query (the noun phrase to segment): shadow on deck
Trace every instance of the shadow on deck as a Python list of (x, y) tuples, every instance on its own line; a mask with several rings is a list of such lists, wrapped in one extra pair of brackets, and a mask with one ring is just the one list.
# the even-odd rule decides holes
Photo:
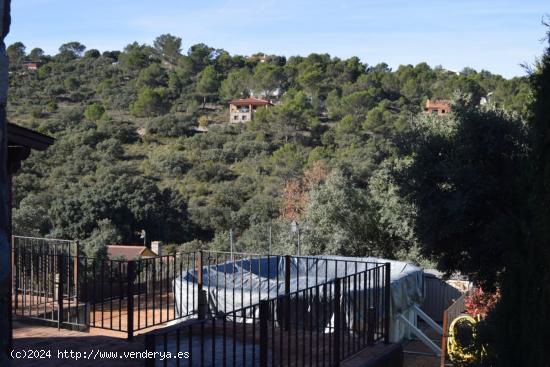
[[(34, 367), (51, 367), (74, 366), (84, 367), (93, 366), (144, 366), (144, 360), (123, 358), (113, 359), (100, 358), (94, 359), (90, 354), (99, 351), (103, 353), (116, 352), (120, 355), (124, 352), (138, 352), (144, 350), (143, 337), (137, 336), (130, 342), (123, 338), (101, 334), (109, 331), (97, 329), (93, 329), (88, 333), (54, 328), (54, 327), (30, 325), (14, 321), (14, 352), (22, 353), (32, 351), (39, 353), (32, 358), (13, 358), (13, 366)], [(63, 358), (58, 354), (66, 351), (74, 355), (78, 352), (83, 357), (79, 360), (72, 358)], [(44, 358), (40, 360), (40, 352)], [(48, 351), (50, 358), (46, 355)]]

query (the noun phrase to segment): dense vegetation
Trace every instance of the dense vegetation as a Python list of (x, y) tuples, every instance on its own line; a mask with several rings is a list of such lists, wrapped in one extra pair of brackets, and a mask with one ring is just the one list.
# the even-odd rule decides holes
[[(520, 115), (497, 109), (479, 108), (468, 98), (458, 100), (450, 117), (442, 119), (432, 119), (426, 116), (414, 120), (408, 138), (398, 145), (399, 151), (388, 176), (397, 189), (400, 201), (414, 209), (411, 224), (422, 254), (437, 261), (439, 268), (449, 273), (456, 271), (466, 274), (485, 290), (499, 296), (487, 298), (498, 301), (486, 319), (477, 326), (478, 358), (468, 366), (550, 366), (548, 355), (550, 348), (550, 318), (546, 315), (550, 305), (550, 230), (549, 161), (550, 105), (550, 46), (531, 69), (528, 78), (533, 93), (525, 107), (527, 112)], [(399, 208), (393, 213), (408, 213)], [(550, 42), (550, 30), (545, 41)]]
[[(122, 52), (89, 50), (77, 42), (63, 44), (57, 55), (47, 56), (38, 48), (27, 53), (22, 43), (10, 45), (10, 86), (8, 119), (57, 138), (55, 143), (47, 152), (33, 153), (15, 178), (14, 211), (15, 234), (81, 238), (91, 254), (107, 242), (139, 242), (136, 232), (146, 229), (148, 239), (222, 249), (229, 247), (228, 230), (233, 229), (238, 250), (265, 252), (271, 240), (273, 252), (294, 252), (298, 234), (291, 232), (290, 221), (298, 221), (303, 252), (419, 258), (419, 241), (434, 243), (425, 226), (447, 224), (442, 222), (416, 223), (417, 210), (442, 209), (428, 207), (430, 192), (424, 199), (401, 190), (398, 172), (414, 168), (414, 145), (427, 138), (420, 126), (443, 126), (456, 118), (434, 119), (419, 117), (427, 98), (452, 98), (459, 94), (468, 96), (467, 102), (476, 112), (481, 99), (489, 101), (483, 109), (503, 109), (509, 112), (493, 112), (478, 126), (475, 111), (463, 112), (474, 129), (494, 129), (496, 134), (506, 133), (490, 125), (504, 116), (512, 125), (526, 115), (531, 94), (527, 78), (506, 79), (486, 71), (479, 72), (467, 68), (458, 73), (425, 64), (404, 65), (393, 71), (386, 64), (368, 65), (355, 58), (343, 60), (324, 54), (312, 54), (306, 57), (240, 56), (202, 44), (192, 45), (186, 54), (181, 54), (181, 39), (165, 34), (156, 39), (153, 46), (131, 43)], [(279, 99), (277, 105), (258, 112), (254, 121), (246, 125), (228, 125), (227, 100), (251, 95)], [(475, 131), (461, 139), (471, 144), (456, 154), (475, 153)], [(23, 61), (43, 61), (38, 70), (27, 70)], [(509, 169), (490, 176), (494, 183), (512, 173)], [(492, 154), (506, 148), (497, 144), (486, 148)], [(450, 253), (442, 264), (461, 260)], [(429, 250), (423, 256), (437, 258), (438, 252)], [(208, 132), (197, 132), (197, 126), (208, 126)], [(486, 177), (473, 177), (466, 182), (478, 182)], [(492, 221), (500, 221), (487, 213)]]
[[(33, 153), (15, 180), (15, 233), (80, 238), (91, 256), (108, 242), (136, 242), (138, 230), (146, 229), (148, 237), (188, 247), (228, 248), (230, 228), (234, 232), (238, 250), (265, 252), (270, 242), (273, 252), (295, 252), (298, 235), (304, 253), (366, 254), (434, 262), (442, 271), (467, 274), (488, 293), (498, 289), (501, 299), (477, 331), (486, 353), (478, 364), (490, 366), (548, 366), (550, 287), (548, 162), (550, 79), (550, 47), (527, 77), (507, 80), (490, 72), (467, 69), (457, 73), (424, 64), (401, 66), (393, 72), (384, 64), (369, 66), (354, 58), (343, 60), (315, 53), (307, 57), (233, 56), (200, 43), (181, 55), (181, 39), (163, 34), (150, 46), (133, 43), (121, 51), (99, 53), (75, 42), (62, 45), (56, 56), (47, 56), (38, 48), (27, 54), (20, 42), (9, 47), (11, 62), (9, 116), (12, 121), (56, 137), (55, 145), (43, 153)], [(228, 125), (227, 100), (250, 95), (277, 96), (277, 105), (258, 112), (254, 121), (246, 125)], [(452, 114), (440, 118), (420, 113), (427, 98), (453, 98)], [(27, 70), (22, 61), (31, 59), (45, 63), (37, 71)], [(299, 223), (299, 234), (291, 232), (291, 220)], [(208, 132), (198, 132), (198, 127), (208, 127)]]
[(550, 23), (546, 22), (547, 29), (546, 40), (547, 46), (543, 55), (534, 66), (530, 80), (533, 91), (533, 102), (530, 107), (528, 130), (530, 153), (522, 174), (522, 186), (515, 198), (520, 198), (521, 220), (508, 233), (512, 233), (515, 241), (509, 253), (501, 279), (502, 299), (488, 323), (490, 331), (488, 341), (492, 348), (491, 353), (493, 365), (506, 366), (550, 366), (548, 355), (550, 348), (550, 317), (546, 314), (550, 307), (550, 226), (550, 191), (548, 191), (550, 154), (549, 148), (550, 130), (550, 49)]

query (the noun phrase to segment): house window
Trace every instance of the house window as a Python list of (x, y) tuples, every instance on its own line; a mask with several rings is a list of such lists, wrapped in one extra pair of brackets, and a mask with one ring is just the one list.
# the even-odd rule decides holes
[(236, 114), (234, 117), (234, 120), (238, 120), (238, 116)]
[(441, 109), (441, 113), (444, 114), (447, 112), (443, 109), (442, 111)]
[(246, 115), (243, 115), (241, 119), (243, 120), (243, 121), (247, 119)]
[(432, 111), (432, 115), (433, 113), (434, 115), (438, 113), (438, 110), (437, 109), (433, 109)]

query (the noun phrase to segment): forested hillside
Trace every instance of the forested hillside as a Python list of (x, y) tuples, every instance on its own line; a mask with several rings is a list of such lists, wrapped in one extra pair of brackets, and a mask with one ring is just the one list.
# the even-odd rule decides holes
[[(15, 234), (82, 239), (89, 255), (107, 243), (138, 243), (137, 232), (145, 228), (148, 240), (161, 240), (179, 246), (227, 249), (229, 245), (228, 230), (233, 229), (238, 251), (267, 251), (270, 238), (273, 252), (294, 252), (298, 234), (291, 231), (290, 221), (298, 221), (303, 252), (415, 257), (417, 238), (411, 222), (417, 209), (400, 195), (390, 177), (395, 165), (407, 165), (407, 159), (393, 159), (412, 134), (414, 117), (422, 112), (426, 99), (450, 99), (458, 93), (469, 95), (469, 103), (477, 106), (482, 99), (490, 101), (486, 106), (509, 110), (518, 118), (526, 114), (531, 92), (526, 78), (507, 79), (489, 72), (465, 69), (458, 73), (425, 64), (404, 65), (392, 71), (386, 64), (369, 65), (356, 58), (344, 60), (325, 54), (312, 54), (306, 57), (244, 57), (198, 43), (183, 53), (181, 39), (163, 34), (151, 46), (131, 43), (122, 51), (99, 52), (74, 41), (61, 46), (57, 55), (47, 56), (39, 48), (28, 51), (19, 43), (10, 46), (10, 84), (8, 120), (57, 138), (50, 150), (32, 154), (14, 180)], [(281, 103), (258, 112), (254, 121), (245, 125), (229, 125), (228, 100), (252, 95), (269, 95), (282, 91)], [(24, 61), (42, 61), (38, 70), (28, 70)], [(196, 131), (199, 126), (208, 128), (207, 132)]]

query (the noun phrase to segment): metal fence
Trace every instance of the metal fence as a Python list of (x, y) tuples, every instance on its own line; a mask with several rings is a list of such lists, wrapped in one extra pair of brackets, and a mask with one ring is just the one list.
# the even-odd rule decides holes
[(185, 272), (198, 266), (197, 259), (197, 253), (192, 252), (142, 259), (135, 261), (135, 280), (131, 290), (134, 295), (133, 306), (137, 313), (137, 317), (134, 317), (134, 330), (141, 330), (150, 327), (195, 314), (198, 306), (195, 302), (195, 296), (198, 292), (198, 286), (187, 290), (188, 294), (185, 300), (185, 308), (189, 312), (183, 312), (182, 300), (175, 301), (174, 280)]
[[(260, 302), (266, 301), (271, 315), (268, 319), (278, 326), (287, 313), (286, 329), (296, 330), (298, 324), (316, 334), (320, 333), (325, 339), (330, 335), (341, 335), (347, 349), (342, 349), (341, 356), (361, 345), (359, 335), (366, 330), (358, 325), (368, 324), (370, 311), (374, 341), (387, 336), (389, 304), (389, 264), (368, 263), (359, 261), (326, 259), (319, 263), (319, 258), (200, 251), (132, 260), (92, 259), (79, 255), (78, 242), (13, 236), (13, 313), (17, 316), (41, 320), (63, 326), (96, 327), (125, 333), (131, 339), (135, 332), (176, 320), (199, 319), (198, 324), (201, 328), (223, 320), (244, 318), (243, 324), (248, 328), (255, 324), (251, 318), (259, 322)], [(208, 270), (218, 270), (229, 264), (238, 264), (241, 268), (251, 270), (257, 266), (264, 266), (268, 276), (256, 278), (260, 286), (275, 290), (266, 294), (244, 285), (252, 279), (246, 279), (243, 272), (235, 272), (229, 277), (218, 278), (215, 282), (208, 275)], [(326, 331), (321, 332), (320, 325), (328, 321), (319, 315), (323, 312), (334, 316)], [(314, 318), (318, 324), (316, 329), (299, 320), (301, 314)], [(334, 333), (339, 321), (341, 325), (356, 325), (352, 332)], [(181, 279), (188, 274), (192, 280), (183, 289)], [(334, 269), (338, 282), (328, 275), (328, 266)], [(207, 300), (207, 296), (219, 300), (215, 305)], [(301, 283), (291, 284), (291, 279), (302, 279)], [(319, 310), (315, 314), (300, 307)], [(296, 335), (285, 337), (300, 342)], [(238, 311), (252, 316), (237, 316)], [(289, 303), (288, 311), (282, 305)], [(323, 354), (322, 360), (329, 358)], [(341, 300), (335, 303), (331, 299)]]
[[(257, 303), (261, 300), (268, 300), (285, 294), (292, 290), (300, 290), (317, 284), (326, 283), (336, 277), (342, 277), (358, 273), (370, 267), (378, 267), (379, 263), (356, 260), (284, 255), (269, 255), (207, 251), (199, 251), (197, 255), (197, 269), (203, 270), (194, 274), (199, 290), (217, 300), (216, 310), (206, 309), (205, 312), (214, 312), (218, 311), (223, 313), (240, 308), (244, 305)], [(226, 276), (207, 277), (202, 279), (211, 272), (229, 274)], [(246, 271), (236, 271), (227, 268), (236, 266)], [(252, 274), (263, 273), (262, 277), (256, 277)], [(249, 287), (254, 282), (255, 288)], [(294, 282), (299, 278), (301, 282)]]
[(81, 312), (78, 299), (77, 284), (79, 269), (76, 261), (77, 257), (69, 255), (77, 253), (78, 244), (73, 241), (27, 237), (12, 237), (12, 244), (12, 312), (17, 316), (32, 318), (60, 323), (79, 324), (85, 316), (85, 312)]
[(370, 269), (283, 294), (271, 299), (265, 299), (243, 308), (219, 314), (210, 314), (203, 319), (194, 320), (146, 334), (145, 344), (147, 352), (171, 353), (173, 357), (181, 353), (181, 358), (167, 359), (151, 358), (146, 361), (146, 366), (273, 366), (326, 365), (333, 366), (364, 348), (382, 340), (389, 343), (389, 304), (390, 300), (389, 283), (389, 264), (378, 264)]
[[(13, 236), (12, 275), (12, 311), (15, 316), (56, 323), (58, 327), (70, 325), (83, 328), (92, 327), (124, 332), (131, 338), (134, 332), (181, 318), (187, 317), (195, 313), (196, 305), (190, 304), (186, 308), (191, 311), (186, 314), (177, 312), (173, 289), (173, 281), (181, 273), (196, 266), (197, 253), (186, 253), (133, 260), (93, 259), (78, 255), (78, 243), (74, 241), (56, 240)], [(186, 300), (190, 303), (197, 297), (191, 296)], [(192, 292), (197, 293), (199, 288), (193, 288)]]

